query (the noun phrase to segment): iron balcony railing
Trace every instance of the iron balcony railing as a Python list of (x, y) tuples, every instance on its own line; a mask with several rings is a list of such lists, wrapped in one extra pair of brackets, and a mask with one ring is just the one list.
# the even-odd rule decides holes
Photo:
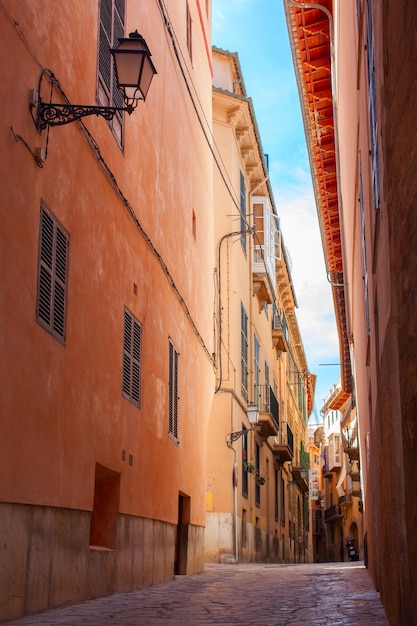
[(334, 505), (325, 510), (325, 523), (335, 521), (343, 517), (343, 513), (342, 513), (340, 505)]
[(288, 344), (289, 342), (289, 331), (287, 321), (284, 312), (280, 309), (274, 307), (272, 318), (272, 331), (282, 331)]
[(272, 389), (269, 384), (265, 384), (261, 385), (254, 385), (254, 393), (255, 403), (258, 408), (260, 413), (269, 413), (276, 427), (279, 428), (279, 406), (278, 401)]
[(275, 438), (275, 445), (280, 446), (284, 445), (288, 447), (293, 455), (294, 449), (294, 437), (291, 429), (286, 422), (281, 422), (278, 434)]

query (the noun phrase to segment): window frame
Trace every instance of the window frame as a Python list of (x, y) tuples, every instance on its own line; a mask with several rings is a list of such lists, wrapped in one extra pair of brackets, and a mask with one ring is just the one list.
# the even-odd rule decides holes
[(248, 340), (248, 316), (245, 308), (242, 302), (241, 305), (241, 393), (243, 398), (247, 401), (248, 399)]
[[(125, 306), (123, 320), (123, 347), (122, 370), (122, 396), (139, 409), (141, 405), (141, 399), (142, 343), (142, 325), (130, 311)], [(129, 336), (127, 334), (127, 319), (130, 323)]]
[(193, 59), (192, 33), (192, 22), (191, 13), (188, 2), (186, 2), (186, 39), (187, 47), (191, 63), (192, 63)]
[(374, 210), (378, 212), (380, 204), (380, 170), (377, 111), (377, 92), (375, 62), (375, 48), (373, 18), (372, 0), (367, 0), (366, 7), (366, 43), (367, 59), (368, 81), (368, 92), (369, 128), (371, 155), (372, 185), (374, 204)]
[[(68, 286), (69, 240), (69, 234), (42, 200), (40, 211), (38, 250), (37, 290), (36, 307), (36, 322), (60, 343), (65, 346), (66, 338), (66, 329)], [(47, 233), (47, 219), (50, 223)]]
[(255, 402), (259, 411), (261, 408), (261, 355), (260, 357), (261, 350), (260, 341), (255, 331), (254, 333), (254, 346), (253, 350), (254, 362), (254, 374), (253, 372), (254, 380), (254, 390)]
[(248, 499), (248, 476), (247, 463), (249, 463), (248, 454), (248, 435), (246, 426), (242, 423), (242, 496)]
[(240, 181), (239, 185), (240, 203), (240, 219), (241, 241), (241, 245), (245, 253), (247, 253), (247, 242), (246, 231), (248, 226), (247, 221), (246, 186), (244, 174), (240, 170)]
[[(261, 455), (259, 443), (255, 442), (255, 458), (256, 476), (260, 476), (260, 471)], [(255, 506), (260, 508), (261, 504), (261, 491), (259, 483), (255, 480)]]
[[(119, 37), (124, 37), (125, 33), (126, 11), (126, 0), (100, 0), (99, 6), (98, 25), (97, 60), (97, 75), (96, 98), (97, 103), (102, 106), (124, 107), (122, 94), (117, 87), (117, 81), (113, 56), (110, 52), (110, 48), (117, 46)], [(120, 110), (108, 123), (121, 148), (124, 142), (124, 114)], [(104, 73), (104, 69), (109, 70)], [(122, 9), (123, 15), (120, 14)]]
[(177, 443), (179, 443), (178, 432), (178, 402), (179, 398), (178, 393), (178, 376), (179, 372), (178, 370), (179, 352), (170, 338), (169, 340), (168, 369), (168, 435)]

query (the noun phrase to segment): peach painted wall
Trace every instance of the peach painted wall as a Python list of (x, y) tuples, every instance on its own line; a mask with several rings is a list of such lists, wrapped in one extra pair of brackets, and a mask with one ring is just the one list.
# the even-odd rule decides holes
[[(212, 270), (212, 157), (188, 94), (157, 4), (127, 2), (126, 34), (137, 28), (147, 41), (157, 70), (146, 101), (125, 122), (125, 147), (122, 153), (103, 118), (87, 117), (84, 122), (98, 146), (103, 159), (152, 245), (147, 241), (128, 212), (77, 123), (49, 130), (48, 158), (40, 170), (23, 142), (14, 140), (10, 127), (33, 149), (46, 146), (47, 132), (37, 133), (28, 110), (29, 89), (37, 87), (42, 65), (51, 68), (71, 102), (95, 104), (98, 3), (5, 1), (0, 17), (3, 86), (6, 92), (0, 124), (4, 150), (0, 179), (2, 191), (0, 244), (3, 289), (0, 307), (1, 343), (1, 432), (5, 443), (0, 462), (1, 474), (0, 501), (44, 505), (90, 511), (93, 507), (95, 462), (121, 473), (120, 512), (177, 523), (179, 490), (191, 497), (191, 524), (205, 525), (204, 479), (205, 475), (205, 436), (214, 383), (211, 360), (212, 344)], [(66, 342), (64, 348), (35, 322), (40, 204), (42, 199), (70, 234)], [(140, 410), (121, 397), (123, 314), (125, 305), (142, 324), (142, 401)], [(211, 118), (211, 63), (204, 40), (210, 40), (210, 23), (204, 12), (200, 20), (197, 2), (189, 2), (194, 24), (194, 57), (189, 71), (207, 120)], [(167, 408), (168, 341), (171, 337), (179, 353), (179, 446), (168, 437)], [(178, 37), (185, 52), (185, 3), (177, 3), (168, 9)], [(122, 459), (122, 450), (133, 459), (132, 467)], [(165, 276), (158, 254), (171, 275)]]

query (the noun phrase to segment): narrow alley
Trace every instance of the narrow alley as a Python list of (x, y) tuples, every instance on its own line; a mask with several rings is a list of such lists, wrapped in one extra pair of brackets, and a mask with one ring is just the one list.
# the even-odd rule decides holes
[(260, 626), (359, 626), (389, 626), (378, 594), (373, 588), (370, 577), (362, 562), (289, 565), (248, 564), (233, 565), (207, 564), (204, 573), (186, 577), (177, 576), (174, 580), (138, 591), (101, 598), (19, 619), (6, 624), (17, 626), (154, 626), (162, 624), (173, 626), (245, 625)]

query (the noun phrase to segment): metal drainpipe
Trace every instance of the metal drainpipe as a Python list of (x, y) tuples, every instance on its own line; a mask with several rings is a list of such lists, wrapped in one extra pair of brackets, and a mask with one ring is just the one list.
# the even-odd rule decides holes
[[(234, 509), (233, 513), (234, 521), (234, 547), (236, 563), (238, 563), (238, 534), (237, 521), (238, 517), (237, 512), (237, 484), (236, 480), (237, 474), (237, 470), (236, 451), (231, 442), (227, 442), (227, 446), (232, 450), (234, 455), (233, 472), (233, 503)], [(232, 405), (233, 407), (233, 396), (231, 396)]]

